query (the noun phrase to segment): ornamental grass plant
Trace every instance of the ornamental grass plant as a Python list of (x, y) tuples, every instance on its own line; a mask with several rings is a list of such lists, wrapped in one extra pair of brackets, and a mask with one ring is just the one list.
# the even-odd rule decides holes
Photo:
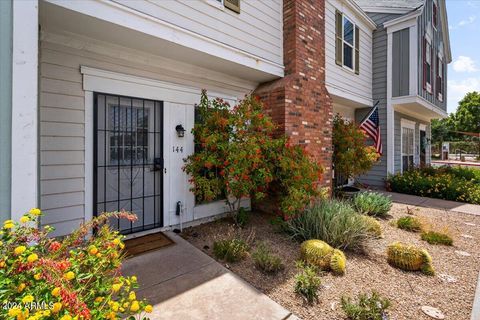
[(135, 289), (139, 287), (135, 276), (123, 276), (120, 269), (124, 258), (122, 236), (111, 229), (107, 223), (108, 219), (119, 218), (135, 220), (136, 216), (127, 212), (116, 212), (106, 213), (80, 226), (77, 230), (61, 239), (50, 238), (49, 233), (54, 229), (47, 226), (43, 229), (36, 228), (38, 218), (43, 214), (36, 207), (21, 217), (20, 222), (9, 220), (5, 221), (0, 232), (0, 300), (3, 305), (0, 309), (0, 319), (59, 319), (63, 320), (78, 319), (118, 319), (137, 316), (131, 319), (148, 319), (144, 312), (152, 312), (152, 307), (144, 300), (137, 299)]

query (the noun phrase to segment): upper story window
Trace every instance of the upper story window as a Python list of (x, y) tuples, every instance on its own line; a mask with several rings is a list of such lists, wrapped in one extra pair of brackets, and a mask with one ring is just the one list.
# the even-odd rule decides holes
[(433, 59), (431, 41), (426, 37), (424, 37), (423, 46), (423, 86), (426, 91), (430, 93), (432, 93), (432, 61)]
[(432, 3), (432, 23), (434, 28), (438, 27), (437, 26), (437, 20), (438, 10), (437, 5), (434, 0)]
[(437, 81), (436, 85), (437, 97), (439, 101), (443, 101), (444, 87), (444, 77), (445, 79), (444, 72), (444, 65), (442, 57), (438, 55), (437, 58), (437, 76), (436, 81)]
[(337, 64), (353, 71), (357, 74), (359, 74), (360, 61), (359, 60), (359, 40), (360, 32), (358, 27), (354, 24), (352, 20), (339, 11), (336, 11), (336, 46), (335, 50), (336, 56), (336, 62)]

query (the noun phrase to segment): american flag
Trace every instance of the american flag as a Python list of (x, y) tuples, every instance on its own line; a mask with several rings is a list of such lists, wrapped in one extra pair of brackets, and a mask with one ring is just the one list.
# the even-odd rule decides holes
[(376, 150), (381, 156), (383, 152), (381, 138), (379, 121), (378, 102), (377, 102), (372, 109), (365, 119), (361, 122), (360, 127), (365, 133), (373, 139)]

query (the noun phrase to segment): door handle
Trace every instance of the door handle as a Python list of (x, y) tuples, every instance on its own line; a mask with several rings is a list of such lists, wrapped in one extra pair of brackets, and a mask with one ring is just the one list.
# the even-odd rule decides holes
[(163, 165), (163, 158), (154, 158), (154, 162), (153, 171), (158, 171), (162, 170), (164, 166)]

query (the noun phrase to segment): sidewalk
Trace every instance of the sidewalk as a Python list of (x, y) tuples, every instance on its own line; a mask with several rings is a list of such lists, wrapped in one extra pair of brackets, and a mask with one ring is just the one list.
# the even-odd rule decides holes
[(480, 205), (477, 205), (439, 199), (416, 196), (392, 192), (381, 191), (383, 194), (391, 196), (392, 201), (399, 203), (407, 204), (415, 206), (427, 207), (431, 208), (442, 209), (462, 213), (477, 215), (480, 215)]
[(167, 234), (176, 244), (129, 259), (124, 263), (122, 270), (125, 275), (137, 275), (140, 286), (138, 293), (139, 298), (146, 298), (154, 307), (153, 313), (149, 314), (150, 319), (203, 320), (203, 319), (216, 320), (226, 319), (231, 320), (252, 319), (267, 320), (291, 320), (298, 319), (287, 310), (254, 288), (210, 257), (190, 244), (179, 236), (171, 232), (167, 232)]

